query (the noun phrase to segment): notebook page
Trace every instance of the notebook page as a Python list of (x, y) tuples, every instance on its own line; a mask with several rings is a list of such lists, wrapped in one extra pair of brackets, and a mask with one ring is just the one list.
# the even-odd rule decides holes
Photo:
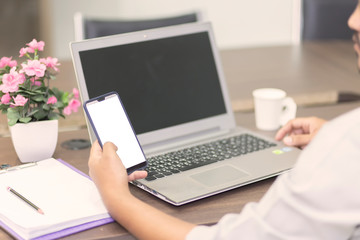
[[(98, 219), (110, 217), (93, 182), (58, 161), (54, 159), (49, 159), (38, 162), (36, 166), (8, 172), (0, 175), (0, 197), (1, 201), (0, 210), (0, 215), (4, 216), (10, 221), (15, 223), (21, 228), (29, 229), (40, 233), (52, 231), (63, 228), (65, 226), (71, 226), (75, 223), (82, 223)], [(40, 214), (13, 194), (6, 190), (8, 186), (14, 189), (40, 208), (44, 211), (44, 215)], [(43, 227), (47, 230), (42, 231)]]

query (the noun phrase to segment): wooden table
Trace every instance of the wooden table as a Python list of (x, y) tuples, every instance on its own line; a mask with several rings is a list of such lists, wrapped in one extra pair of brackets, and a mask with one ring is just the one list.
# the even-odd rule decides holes
[[(273, 178), (227, 192), (205, 199), (179, 207), (172, 206), (135, 187), (131, 186), (131, 190), (135, 196), (153, 206), (167, 213), (187, 221), (198, 224), (212, 224), (217, 222), (225, 213), (239, 213), (246, 203), (253, 201), (258, 201), (268, 189), (274, 180)], [(88, 134), (86, 129), (63, 132), (59, 133), (58, 144), (54, 156), (56, 158), (60, 158), (68, 162), (85, 173), (88, 173), (87, 161), (89, 154), (89, 149), (79, 150), (68, 150), (60, 146), (64, 141), (81, 138), (82, 139), (88, 139)], [(63, 239), (95, 239), (99, 238), (104, 239), (133, 239), (126, 230), (116, 223), (112, 223), (69, 236)], [(347, 103), (345, 104), (308, 108), (299, 109), (299, 115), (304, 116), (315, 115), (330, 119), (344, 112), (348, 111), (357, 107), (360, 103)], [(7, 163), (13, 165), (20, 164), (10, 139), (9, 137), (4, 137), (0, 139), (0, 164)], [(254, 123), (254, 113), (236, 113), (237, 124), (248, 125), (251, 129), (256, 130)], [(0, 230), (0, 239), (4, 240), (13, 239), (4, 232)], [(258, 131), (269, 136), (273, 136), (274, 132), (266, 132)]]
[[(283, 46), (266, 48), (230, 50), (221, 52), (232, 100), (246, 100), (251, 98), (251, 90), (260, 87), (281, 87), (291, 95), (311, 93), (332, 90), (359, 91), (360, 78), (357, 73), (350, 42), (334, 42), (332, 43), (310, 43), (300, 47)], [(167, 213), (187, 221), (197, 224), (215, 224), (225, 213), (239, 213), (246, 203), (259, 200), (273, 183), (274, 179), (269, 179), (233, 190), (179, 207), (175, 207), (164, 202), (139, 189), (131, 186), (131, 190), (135, 196), (153, 206)], [(60, 158), (68, 162), (85, 173), (89, 172), (87, 162), (89, 154), (89, 149), (77, 150), (67, 150), (60, 145), (65, 141), (73, 139), (88, 139), (87, 131), (84, 127), (84, 120), (81, 112), (77, 117), (81, 120), (73, 127), (63, 128), (59, 134), (58, 144), (54, 156), (56, 158)], [(134, 239), (131, 235), (117, 223), (112, 223), (63, 238), (66, 239)], [(327, 104), (321, 106), (303, 107), (298, 108), (298, 116), (308, 116), (315, 115), (327, 119), (331, 119), (360, 105), (358, 102), (352, 102), (333, 105)], [(1, 137), (0, 142), (0, 164), (7, 163), (13, 165), (20, 164), (9, 137)], [(274, 136), (275, 131), (266, 132), (257, 130), (254, 123), (254, 115), (252, 111), (239, 111), (235, 113), (237, 124), (244, 126), (269, 136)], [(71, 89), (75, 80), (71, 64), (64, 63), (62, 72), (67, 78), (62, 77), (64, 86)], [(0, 230), (0, 239), (12, 239), (8, 234)], [(66, 66), (68, 70), (64, 73)]]
[(351, 41), (324, 41), (322, 42), (306, 42), (298, 46), (282, 46), (229, 50), (221, 51), (223, 66), (229, 85), (231, 85), (230, 92), (232, 100), (251, 98), (251, 90), (262, 87), (275, 87), (284, 89), (292, 96), (335, 90), (352, 91), (360, 92), (360, 79), (356, 65), (356, 58)]

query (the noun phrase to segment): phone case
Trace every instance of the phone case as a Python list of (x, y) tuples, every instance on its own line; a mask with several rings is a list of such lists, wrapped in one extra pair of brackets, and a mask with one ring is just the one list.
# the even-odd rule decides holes
[(119, 101), (122, 108), (121, 111), (123, 111), (127, 119), (127, 123), (130, 125), (132, 133), (133, 133), (136, 139), (138, 145), (141, 151), (145, 161), (135, 165), (128, 168), (127, 169), (128, 174), (136, 170), (142, 169), (146, 168), (147, 164), (146, 158), (143, 152), (140, 144), (136, 136), (136, 134), (131, 123), (124, 107), (118, 94), (118, 93), (113, 91), (88, 100), (83, 104), (84, 109), (87, 117), (89, 120), (92, 127), (101, 147), (103, 147), (103, 144), (100, 138), (100, 136), (89, 111), (87, 105), (89, 104), (93, 104), (96, 102), (101, 102), (107, 99), (107, 97), (114, 95), (116, 95), (116, 96)]

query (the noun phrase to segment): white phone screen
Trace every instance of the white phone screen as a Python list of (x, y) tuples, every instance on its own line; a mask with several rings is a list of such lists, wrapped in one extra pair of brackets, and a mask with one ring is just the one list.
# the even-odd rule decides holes
[[(118, 148), (117, 153), (124, 165), (126, 169), (130, 168), (137, 165), (146, 166), (146, 159), (130, 123), (118, 96), (118, 95), (114, 93), (105, 97), (88, 101), (85, 105), (88, 116), (97, 135), (98, 139), (102, 145), (109, 141), (115, 144)], [(140, 164), (144, 163), (144, 165)]]

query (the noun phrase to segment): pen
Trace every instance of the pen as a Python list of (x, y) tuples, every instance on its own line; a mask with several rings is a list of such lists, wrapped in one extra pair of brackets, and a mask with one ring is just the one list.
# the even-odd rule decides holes
[(7, 187), (8, 192), (9, 191), (18, 197), (26, 203), (32, 207), (36, 210), (41, 214), (44, 215), (44, 212), (38, 207), (23, 196), (19, 193), (10, 187)]

